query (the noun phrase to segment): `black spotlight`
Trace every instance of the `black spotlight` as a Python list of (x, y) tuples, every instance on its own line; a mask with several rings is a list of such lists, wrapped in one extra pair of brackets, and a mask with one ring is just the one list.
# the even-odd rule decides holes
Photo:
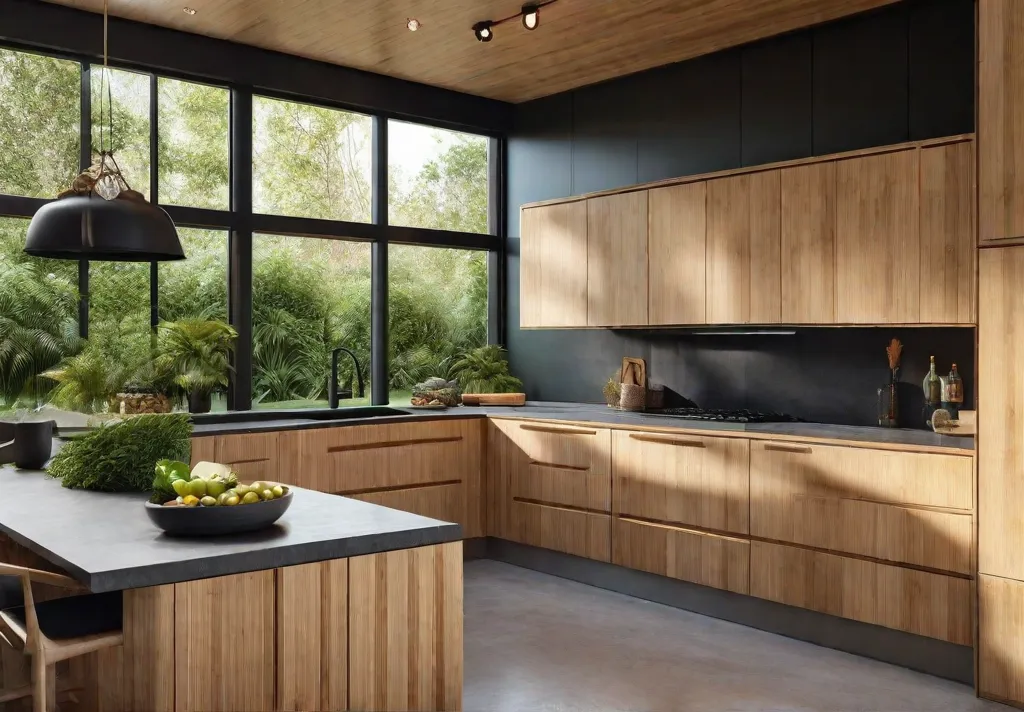
[(521, 11), (522, 23), (525, 29), (530, 30), (536, 29), (539, 25), (539, 5), (532, 3), (523, 5)]
[(475, 24), (472, 28), (477, 39), (482, 42), (490, 42), (493, 38), (493, 31), (492, 27), (493, 23), (489, 21), (483, 21)]

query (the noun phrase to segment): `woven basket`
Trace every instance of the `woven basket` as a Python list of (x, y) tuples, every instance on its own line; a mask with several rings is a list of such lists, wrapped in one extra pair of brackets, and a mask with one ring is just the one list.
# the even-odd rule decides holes
[(646, 389), (642, 386), (633, 384), (621, 383), (620, 409), (624, 410), (635, 411), (640, 411), (644, 410), (646, 402)]

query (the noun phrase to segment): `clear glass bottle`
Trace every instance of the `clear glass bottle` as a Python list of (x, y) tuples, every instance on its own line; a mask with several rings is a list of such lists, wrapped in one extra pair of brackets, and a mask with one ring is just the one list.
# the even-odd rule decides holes
[(951, 416), (954, 420), (958, 419), (958, 415), (963, 402), (963, 381), (957, 370), (956, 364), (954, 363), (948, 376), (943, 382), (941, 406), (945, 409), (949, 411)]
[(937, 408), (942, 400), (941, 395), (941, 380), (936, 371), (935, 356), (930, 356), (930, 370), (924, 379), (922, 387), (924, 392), (924, 398), (925, 404)]

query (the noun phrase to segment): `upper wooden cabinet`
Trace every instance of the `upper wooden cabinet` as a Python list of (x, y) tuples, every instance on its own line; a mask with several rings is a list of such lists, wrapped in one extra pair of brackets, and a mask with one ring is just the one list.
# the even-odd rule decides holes
[(648, 195), (646, 190), (587, 199), (587, 263), (588, 326), (619, 326), (647, 324), (648, 320)]
[(780, 178), (781, 186), (781, 322), (789, 324), (829, 324), (835, 322), (835, 260), (836, 182), (834, 161), (782, 169)]
[(979, 67), (978, 81), (979, 197), (979, 239), (983, 242), (1024, 237), (1024, 125), (1020, 120), (1019, 104), (1024, 97), (1024, 45), (1019, 41), (1024, 34), (1024, 4), (1017, 0), (980, 0), (979, 5), (978, 51)]
[(706, 283), (706, 323), (714, 324), (779, 323), (781, 313), (780, 171), (775, 170), (726, 177), (707, 181)]
[(649, 221), (648, 254), (655, 257), (650, 262), (648, 324), (656, 325), (705, 324), (705, 260), (706, 238), (706, 182), (698, 182), (654, 189), (649, 192)]
[(525, 208), (521, 211), (520, 272), (520, 326), (525, 327), (587, 327), (587, 267), (588, 257), (587, 234), (587, 202), (580, 201)]
[(920, 250), (918, 194), (918, 152), (913, 149), (838, 161), (836, 166), (837, 204), (836, 241), (836, 321), (840, 323), (863, 324), (912, 323), (918, 322), (920, 310)]

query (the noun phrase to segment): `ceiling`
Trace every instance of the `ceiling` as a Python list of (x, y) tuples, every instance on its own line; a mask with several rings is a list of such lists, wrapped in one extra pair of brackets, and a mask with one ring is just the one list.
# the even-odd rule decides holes
[[(524, 0), (109, 0), (112, 15), (256, 46), (482, 96), (516, 103), (696, 56), (891, 3), (897, 0), (561, 0), (541, 10), (541, 27), (528, 33), (516, 19), (496, 28), (492, 43), (477, 42), (470, 28), (478, 21), (505, 17), (517, 12)], [(61, 4), (101, 13), (104, 0), (51, 0)], [(416, 18), (423, 24), (415, 34), (406, 28), (407, 18)], [(185, 4), (197, 11), (193, 16), (182, 11)]]

